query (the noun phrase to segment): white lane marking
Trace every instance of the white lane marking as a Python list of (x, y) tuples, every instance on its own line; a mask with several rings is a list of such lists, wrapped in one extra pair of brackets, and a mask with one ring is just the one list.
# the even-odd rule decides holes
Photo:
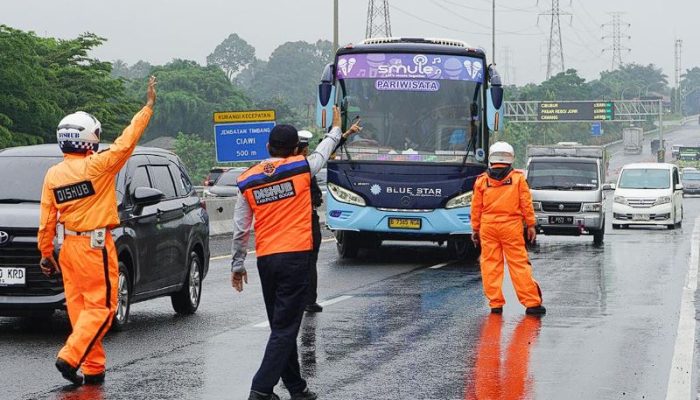
[(431, 269), (439, 269), (448, 265), (450, 264), (448, 263), (442, 263), (429, 267)]
[[(218, 256), (214, 257), (212, 257), (211, 256), (210, 261), (224, 260), (223, 259), (231, 258), (232, 256), (231, 254), (227, 254), (227, 255)], [(326, 239), (323, 239), (322, 242), (326, 242), (335, 241), (335, 238), (330, 238)], [(250, 251), (249, 250), (248, 254), (254, 254), (257, 252), (254, 250)]]
[(695, 294), (697, 287), (698, 271), (700, 260), (700, 216), (695, 221), (691, 241), (691, 254), (689, 262), (688, 271), (682, 293), (680, 315), (674, 349), (666, 396), (666, 400), (691, 399), (692, 390), (692, 376), (694, 360), (694, 347), (696, 327), (696, 319)]
[[(338, 297), (327, 300), (320, 303), (318, 304), (322, 306), (322, 307), (326, 307), (352, 298), (354, 296), (347, 295), (343, 295)], [(253, 325), (254, 328), (268, 328), (269, 326), (269, 321), (266, 321)]]
[(344, 301), (349, 299), (353, 297), (354, 296), (347, 295), (343, 295), (338, 297), (324, 301), (318, 304), (324, 307)]

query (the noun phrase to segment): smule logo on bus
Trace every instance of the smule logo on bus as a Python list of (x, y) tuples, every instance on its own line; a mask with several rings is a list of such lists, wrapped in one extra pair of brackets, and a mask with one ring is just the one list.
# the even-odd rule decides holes
[(387, 194), (395, 194), (406, 195), (416, 197), (442, 197), (442, 189), (438, 188), (418, 187), (419, 188), (407, 187), (403, 187), (387, 186), (385, 190)]
[(418, 55), (414, 56), (413, 61), (414, 65), (404, 65), (400, 59), (394, 59), (389, 61), (390, 64), (379, 64), (377, 67), (377, 76), (396, 77), (420, 77), (437, 78), (441, 76), (442, 70), (439, 68), (434, 66), (428, 65), (428, 58), (424, 55)]
[(296, 195), (292, 181), (285, 181), (280, 183), (256, 189), (253, 190), (253, 195), (257, 205), (262, 205), (286, 199)]

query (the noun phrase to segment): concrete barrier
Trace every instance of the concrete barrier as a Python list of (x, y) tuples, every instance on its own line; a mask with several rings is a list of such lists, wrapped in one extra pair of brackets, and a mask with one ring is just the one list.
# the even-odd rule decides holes
[(233, 218), (236, 199), (234, 196), (230, 198), (204, 198), (207, 210), (210, 220), (210, 235), (229, 234), (233, 232)]
[[(202, 198), (206, 205), (210, 220), (210, 236), (229, 234), (233, 233), (233, 224), (234, 210), (237, 198), (238, 197), (221, 197), (217, 198), (213, 197)], [(321, 225), (325, 224), (326, 216), (326, 210), (324, 205), (318, 211), (320, 218)]]

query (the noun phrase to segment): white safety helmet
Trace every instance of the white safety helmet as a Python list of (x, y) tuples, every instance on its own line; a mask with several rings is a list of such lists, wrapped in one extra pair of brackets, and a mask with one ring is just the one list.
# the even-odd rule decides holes
[(308, 144), (313, 137), (313, 133), (307, 130), (299, 130), (298, 132), (299, 142)]
[(89, 151), (97, 151), (99, 146), (101, 130), (101, 124), (95, 117), (88, 113), (82, 111), (78, 111), (63, 118), (60, 122), (57, 129), (57, 140), (61, 149), (65, 153), (86, 153)]
[(489, 164), (513, 164), (515, 155), (514, 150), (512, 146), (506, 142), (499, 141), (491, 145), (489, 152)]

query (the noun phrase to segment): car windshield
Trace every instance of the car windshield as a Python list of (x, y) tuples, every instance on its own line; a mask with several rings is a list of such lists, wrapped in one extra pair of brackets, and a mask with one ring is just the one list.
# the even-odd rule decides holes
[(229, 170), (221, 175), (217, 181), (216, 180), (216, 185), (231, 186), (237, 186), (237, 178), (246, 170)]
[(670, 187), (670, 171), (665, 169), (629, 168), (631, 169), (624, 169), (620, 177), (618, 188), (629, 189), (666, 189)]
[(685, 172), (684, 174), (683, 172), (682, 179), (684, 181), (700, 181), (700, 172)]
[(400, 54), (357, 54), (341, 56), (339, 60), (339, 89), (341, 107), (347, 127), (357, 118), (361, 119), (362, 130), (349, 138), (344, 149), (339, 153), (340, 157), (361, 160), (412, 162), (462, 162), (468, 146), (472, 106), (476, 114), (474, 118), (477, 133), (481, 123), (478, 113), (482, 111), (483, 61), (476, 58), (460, 56)]
[(62, 157), (0, 157), (0, 187), (2, 191), (0, 195), (0, 203), (40, 202), (41, 198), (42, 187), (45, 175), (48, 169), (62, 160)]
[(593, 162), (571, 162), (537, 161), (535, 160), (530, 163), (528, 170), (527, 179), (531, 189), (538, 190), (593, 190), (597, 189), (599, 184), (597, 163)]

